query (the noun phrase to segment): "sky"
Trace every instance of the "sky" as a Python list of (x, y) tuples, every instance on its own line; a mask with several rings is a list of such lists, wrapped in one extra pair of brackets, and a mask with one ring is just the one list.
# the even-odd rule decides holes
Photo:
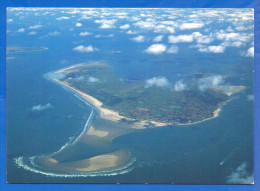
[[(8, 25), (7, 35), (12, 36), (30, 36), (35, 39), (60, 38), (65, 33), (70, 35), (79, 37), (83, 40), (88, 37), (93, 38), (117, 38), (115, 33), (125, 34), (125, 38), (138, 44), (145, 43), (146, 45), (143, 49), (142, 53), (155, 55), (168, 54), (177, 54), (180, 50), (179, 45), (184, 44), (190, 48), (206, 54), (208, 53), (221, 54), (231, 47), (237, 47), (240, 55), (246, 57), (254, 57), (253, 23), (254, 15), (253, 9), (109, 9), (55, 9), (47, 8), (43, 9), (33, 8), (9, 8), (7, 21)], [(93, 43), (89, 42), (80, 43), (72, 49), (73, 51), (81, 53), (89, 53), (97, 51), (102, 51), (102, 47), (97, 47), (92, 39)]]

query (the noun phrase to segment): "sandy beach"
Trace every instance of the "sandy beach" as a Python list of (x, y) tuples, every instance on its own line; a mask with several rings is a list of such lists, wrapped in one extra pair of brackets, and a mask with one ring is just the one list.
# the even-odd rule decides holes
[[(64, 82), (59, 81), (61, 80), (53, 79), (55, 81), (71, 89), (79, 94), (90, 103), (96, 107), (100, 112), (100, 117), (104, 119), (113, 121), (117, 122), (122, 119), (131, 120), (135, 120), (119, 115), (119, 113), (118, 112), (105, 108), (102, 107), (103, 103), (101, 102), (97, 99), (87, 94), (82, 92), (71, 86), (68, 83)], [(143, 121), (134, 122), (131, 127), (134, 129), (144, 129), (152, 123), (155, 127), (161, 127), (169, 125), (173, 125), (169, 123), (167, 123), (152, 121), (143, 120)], [(175, 125), (191, 125), (200, 123), (218, 117), (222, 107), (228, 102), (232, 100), (230, 99), (225, 102), (219, 105), (219, 107), (213, 112), (213, 116), (208, 118), (203, 119), (199, 121), (187, 123), (183, 123), (173, 124)], [(57, 73), (58, 73), (61, 71), (59, 70)], [(64, 68), (63, 71), (65, 71)]]

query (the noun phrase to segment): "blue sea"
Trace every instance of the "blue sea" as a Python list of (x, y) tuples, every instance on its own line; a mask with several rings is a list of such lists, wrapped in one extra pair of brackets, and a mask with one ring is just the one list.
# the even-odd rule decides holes
[[(249, 184), (253, 182), (254, 156), (254, 91), (253, 87), (254, 75), (254, 15), (252, 9), (73, 9), (8, 8), (7, 13), (7, 47), (30, 47), (29, 51), (13, 52), (7, 52), (6, 74), (7, 78), (7, 183), (144, 183), (189, 184)], [(236, 94), (233, 99), (223, 107), (218, 117), (204, 122), (192, 125), (172, 126), (139, 130), (116, 138), (113, 142), (113, 147), (129, 148), (136, 161), (123, 173), (108, 175), (100, 175), (89, 177), (57, 177), (31, 171), (27, 167), (17, 165), (17, 158), (47, 155), (58, 150), (69, 141), (81, 133), (92, 110), (71, 93), (43, 77), (44, 74), (81, 63), (91, 63), (99, 61), (110, 66), (115, 74), (120, 78), (136, 79), (146, 81), (152, 78), (165, 78), (170, 85), (185, 79), (193, 78), (196, 73), (203, 73), (221, 76), (221, 82), (209, 82), (208, 86), (241, 85), (246, 86), (245, 90)], [(163, 88), (160, 84), (154, 83), (155, 88)], [(41, 46), (49, 49), (40, 50)]]

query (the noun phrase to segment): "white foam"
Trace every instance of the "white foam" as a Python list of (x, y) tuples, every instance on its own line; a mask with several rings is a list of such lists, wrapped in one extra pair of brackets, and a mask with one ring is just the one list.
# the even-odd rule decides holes
[[(35, 164), (34, 160), (38, 157), (36, 156), (34, 156), (27, 159), (23, 157), (19, 157), (14, 159), (16, 164), (20, 167), (24, 168), (24, 169), (35, 173), (42, 174), (47, 176), (56, 177), (67, 177), (87, 177), (106, 176), (114, 176), (116, 175), (128, 173), (133, 170), (132, 164), (136, 161), (136, 158), (132, 158), (132, 160), (127, 164), (123, 167), (109, 171), (88, 172), (84, 173), (77, 173), (69, 174), (50, 172), (46, 171), (38, 168), (39, 166)], [(28, 165), (28, 162), (26, 165), (26, 160), (30, 161)]]

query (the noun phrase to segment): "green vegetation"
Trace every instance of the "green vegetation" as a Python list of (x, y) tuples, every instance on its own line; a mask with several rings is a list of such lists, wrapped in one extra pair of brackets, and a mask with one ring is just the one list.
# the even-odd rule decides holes
[(175, 91), (170, 88), (161, 88), (155, 87), (145, 88), (145, 81), (133, 81), (126, 79), (118, 79), (111, 70), (111, 68), (103, 64), (95, 63), (97, 64), (82, 65), (66, 71), (67, 75), (62, 81), (64, 81), (83, 92), (84, 92), (94, 97), (104, 103), (103, 107), (119, 112), (119, 114), (136, 120), (150, 120), (159, 122), (163, 122), (175, 124), (180, 123), (195, 122), (213, 116), (213, 112), (218, 108), (220, 104), (230, 98), (224, 93), (215, 89), (209, 89), (203, 92), (194, 87), (184, 91)]

